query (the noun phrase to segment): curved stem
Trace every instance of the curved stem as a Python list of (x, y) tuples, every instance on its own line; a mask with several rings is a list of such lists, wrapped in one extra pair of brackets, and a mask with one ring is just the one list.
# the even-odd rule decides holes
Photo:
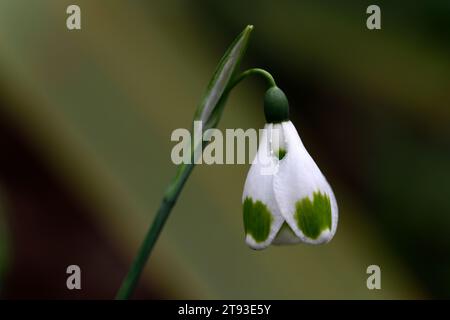
[(268, 83), (270, 87), (275, 87), (276, 83), (272, 75), (267, 71), (263, 69), (259, 68), (253, 68), (248, 70), (247, 70), (238, 75), (228, 87), (228, 91), (230, 91), (238, 84), (244, 79), (251, 75), (259, 75), (265, 78)]

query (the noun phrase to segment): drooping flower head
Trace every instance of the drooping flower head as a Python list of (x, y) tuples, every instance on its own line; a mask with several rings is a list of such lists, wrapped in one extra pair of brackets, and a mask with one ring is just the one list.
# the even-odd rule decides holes
[(330, 241), (334, 235), (337, 227), (338, 217), (338, 209), (335, 197), (330, 186), (318, 167), (305, 148), (293, 124), (289, 119), (289, 107), (287, 99), (283, 92), (277, 87), (272, 87), (265, 93), (264, 106), (267, 123), (260, 139), (258, 151), (250, 169), (244, 186), (243, 199), (244, 224), (247, 244), (254, 249), (263, 249), (272, 244), (300, 243), (319, 244)]

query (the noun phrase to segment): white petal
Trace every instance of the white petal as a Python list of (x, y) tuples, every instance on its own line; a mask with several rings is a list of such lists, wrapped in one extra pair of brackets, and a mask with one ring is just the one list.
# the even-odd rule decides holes
[(273, 155), (270, 150), (268, 137), (272, 129), (272, 124), (266, 124), (265, 129), (261, 137), (258, 150), (247, 177), (244, 188), (242, 200), (245, 208), (245, 200), (249, 197), (254, 204), (259, 201), (266, 207), (269, 212), (271, 217), (270, 230), (266, 238), (256, 237), (250, 230), (246, 235), (246, 241), (248, 245), (254, 249), (263, 249), (270, 245), (277, 234), (283, 223), (284, 219), (280, 212), (274, 195), (273, 182), (274, 176), (273, 171), (277, 164), (278, 160)]
[[(298, 134), (294, 126), (290, 121), (282, 122), (286, 146), (286, 155), (279, 163), (278, 171), (274, 177), (273, 184), (276, 201), (282, 215), (297, 236), (305, 243), (316, 244), (327, 242), (333, 237), (337, 227), (338, 217), (338, 210), (336, 200), (332, 190), (322, 173), (304, 147)], [(331, 211), (331, 228), (326, 227), (328, 223), (318, 223), (318, 221), (325, 221), (318, 215), (307, 216), (303, 213), (308, 211), (308, 214), (320, 211), (319, 210), (303, 210), (306, 208), (312, 208), (317, 205), (320, 206), (325, 203), (329, 205), (327, 212)], [(297, 207), (301, 208), (297, 213)]]

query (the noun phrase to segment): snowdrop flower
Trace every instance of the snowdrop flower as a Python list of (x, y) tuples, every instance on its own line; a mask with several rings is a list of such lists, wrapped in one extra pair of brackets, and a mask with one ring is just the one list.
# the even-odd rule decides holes
[[(306, 243), (311, 244), (318, 244), (325, 243), (331, 240), (336, 231), (338, 219), (338, 207), (332, 190), (322, 173), (303, 145), (295, 127), (289, 119), (289, 108), (287, 99), (283, 92), (277, 87), (273, 87), (266, 92), (264, 103), (265, 112), (267, 123), (261, 137), (257, 154), (246, 179), (243, 195), (243, 211), (246, 242), (252, 249), (263, 249), (272, 244)], [(276, 169), (271, 174), (267, 174), (267, 164), (274, 164)]]

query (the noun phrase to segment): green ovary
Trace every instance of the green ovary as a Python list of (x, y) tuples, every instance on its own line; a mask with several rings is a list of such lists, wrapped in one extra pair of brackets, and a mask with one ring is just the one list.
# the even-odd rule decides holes
[(315, 192), (313, 195), (313, 202), (307, 197), (301, 200), (296, 203), (296, 210), (295, 217), (298, 226), (304, 235), (312, 239), (317, 239), (324, 230), (331, 230), (332, 219), (331, 216), (331, 206), (329, 196), (320, 192)]
[(244, 199), (243, 209), (244, 223), (245, 233), (251, 235), (256, 242), (263, 242), (269, 236), (271, 223), (272, 223), (272, 216), (266, 205), (259, 200), (255, 202), (249, 197)]

